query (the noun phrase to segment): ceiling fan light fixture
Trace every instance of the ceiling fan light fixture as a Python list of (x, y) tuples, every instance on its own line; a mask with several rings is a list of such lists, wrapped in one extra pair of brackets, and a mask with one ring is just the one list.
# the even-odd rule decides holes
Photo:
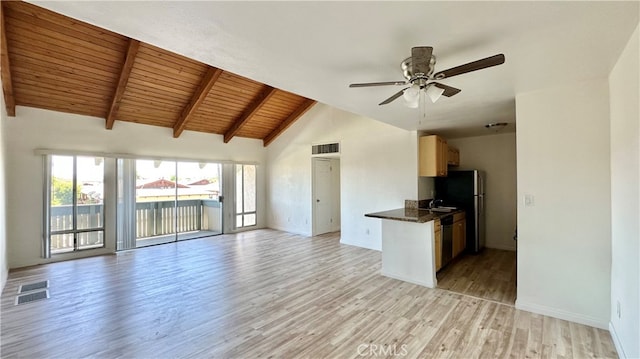
[(440, 97), (441, 97), (445, 90), (446, 89), (440, 88), (432, 84), (425, 89), (426, 93), (434, 104)]
[(403, 97), (405, 101), (406, 106), (410, 108), (418, 108), (419, 104), (419, 98), (420, 86), (416, 84), (415, 84), (405, 90), (403, 94)]

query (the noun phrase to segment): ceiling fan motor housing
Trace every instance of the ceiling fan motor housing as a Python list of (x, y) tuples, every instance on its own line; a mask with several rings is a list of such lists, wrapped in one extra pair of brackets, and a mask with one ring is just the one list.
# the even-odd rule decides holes
[[(403, 75), (407, 81), (409, 81), (414, 77), (414, 73), (412, 65), (412, 60), (411, 62), (412, 57), (407, 57), (401, 64), (401, 68), (403, 72)], [(429, 70), (427, 74), (426, 75), (425, 73), (426, 77), (430, 77), (433, 73), (435, 68), (436, 58), (433, 54), (431, 56), (429, 64)]]

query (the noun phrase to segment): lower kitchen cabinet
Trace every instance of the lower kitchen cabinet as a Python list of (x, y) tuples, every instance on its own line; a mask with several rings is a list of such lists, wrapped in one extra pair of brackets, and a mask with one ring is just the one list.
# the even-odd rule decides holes
[(442, 234), (440, 220), (436, 219), (434, 222), (434, 242), (435, 264), (435, 270), (438, 271), (442, 266)]
[(466, 246), (466, 224), (464, 211), (463, 213), (455, 214), (454, 217), (454, 221), (452, 231), (452, 237), (453, 256), (454, 258), (463, 252)]

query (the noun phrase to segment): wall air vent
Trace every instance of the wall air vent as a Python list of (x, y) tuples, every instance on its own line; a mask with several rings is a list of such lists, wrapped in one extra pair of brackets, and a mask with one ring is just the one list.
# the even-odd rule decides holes
[(323, 144), (313, 145), (312, 148), (312, 155), (340, 154), (340, 144), (338, 143), (330, 143), (328, 144)]

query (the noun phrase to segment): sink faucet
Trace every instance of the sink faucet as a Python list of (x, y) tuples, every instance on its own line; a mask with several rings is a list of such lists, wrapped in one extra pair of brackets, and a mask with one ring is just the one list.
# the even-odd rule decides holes
[(443, 202), (443, 200), (439, 199), (434, 199), (430, 201), (428, 206), (429, 208), (430, 209), (438, 207), (439, 204), (440, 206)]

